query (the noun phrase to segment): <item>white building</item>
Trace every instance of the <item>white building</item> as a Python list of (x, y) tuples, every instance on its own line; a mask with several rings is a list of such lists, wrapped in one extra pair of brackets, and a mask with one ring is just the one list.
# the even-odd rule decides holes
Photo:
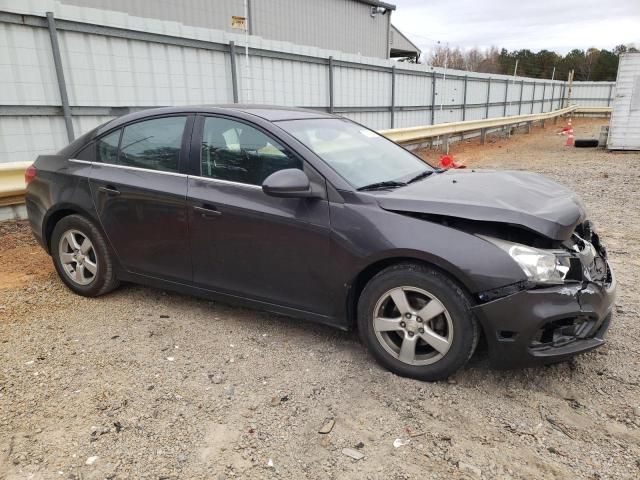
[(620, 55), (620, 59), (617, 76), (607, 147), (613, 150), (640, 150), (640, 53), (625, 53)]

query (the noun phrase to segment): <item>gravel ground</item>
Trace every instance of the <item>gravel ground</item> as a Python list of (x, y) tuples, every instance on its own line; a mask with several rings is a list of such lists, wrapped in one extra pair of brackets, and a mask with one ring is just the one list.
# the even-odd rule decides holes
[[(467, 367), (447, 382), (429, 384), (396, 376), (379, 368), (360, 346), (355, 334), (130, 284), (97, 300), (72, 295), (55, 276), (50, 260), (33, 241), (24, 223), (0, 223), (0, 478), (167, 478), (211, 479), (234, 478), (359, 478), (384, 479), (441, 478), (639, 478), (640, 474), (640, 401), (638, 268), (640, 261), (640, 155), (563, 147), (564, 139), (550, 126), (506, 139), (493, 137), (484, 148), (468, 141), (452, 147), (456, 159), (474, 167), (528, 169), (543, 172), (580, 192), (609, 248), (619, 283), (619, 299), (607, 346), (566, 363), (548, 367), (505, 372), (489, 369), (485, 352), (478, 352)], [(577, 136), (596, 136), (602, 120), (575, 120)], [(358, 461), (342, 452), (347, 447), (362, 455)], [(423, 152), (424, 158), (437, 159), (435, 152)], [(318, 433), (326, 425), (329, 434)]]

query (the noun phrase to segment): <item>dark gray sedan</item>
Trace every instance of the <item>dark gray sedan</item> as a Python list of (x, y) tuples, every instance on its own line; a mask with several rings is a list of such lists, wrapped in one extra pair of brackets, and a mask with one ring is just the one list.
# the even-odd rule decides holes
[(89, 297), (106, 294), (124, 280), (241, 304), (348, 329), (356, 327), (373, 356), (387, 368), (399, 374), (426, 380), (444, 379), (465, 364), (483, 336), (494, 364), (505, 367), (553, 362), (600, 346), (610, 322), (616, 286), (605, 250), (579, 199), (565, 187), (534, 173), (434, 169), (412, 153), (368, 129), (343, 118), (301, 109), (237, 105), (221, 107), (155, 108), (114, 119), (84, 135), (56, 154), (40, 156), (27, 171), (27, 208), (34, 235), (51, 256), (62, 281), (76, 293)]

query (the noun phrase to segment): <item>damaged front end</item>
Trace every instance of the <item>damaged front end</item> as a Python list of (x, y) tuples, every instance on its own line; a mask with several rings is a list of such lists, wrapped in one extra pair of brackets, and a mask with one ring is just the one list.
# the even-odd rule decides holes
[[(508, 368), (559, 361), (573, 355), (593, 349), (604, 343), (604, 335), (610, 323), (616, 288), (615, 279), (607, 261), (607, 252), (588, 220), (578, 225), (569, 239), (559, 243), (555, 241), (550, 250), (539, 250), (532, 248), (528, 257), (524, 246), (524, 260), (515, 257), (527, 275), (528, 280), (493, 291), (479, 293), (477, 298), (480, 303), (473, 308), (485, 331), (492, 361), (495, 365)], [(555, 265), (547, 258), (542, 258), (540, 266), (532, 261), (536, 250), (555, 257)], [(508, 245), (517, 245), (500, 239), (486, 239), (509, 252)], [(514, 257), (521, 253), (512, 249), (510, 254)], [(535, 277), (541, 272), (545, 273), (543, 277)]]

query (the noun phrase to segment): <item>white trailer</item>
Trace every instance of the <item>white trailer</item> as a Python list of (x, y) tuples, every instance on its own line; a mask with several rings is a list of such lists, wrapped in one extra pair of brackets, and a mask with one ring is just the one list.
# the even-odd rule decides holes
[(620, 60), (617, 75), (614, 98), (607, 144), (607, 148), (613, 150), (640, 150), (640, 53), (625, 53), (620, 55)]

